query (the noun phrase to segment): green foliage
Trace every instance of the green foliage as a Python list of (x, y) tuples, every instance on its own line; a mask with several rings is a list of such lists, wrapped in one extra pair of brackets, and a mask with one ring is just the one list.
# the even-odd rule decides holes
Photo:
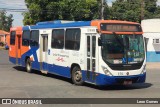
[(8, 16), (6, 16), (6, 11), (2, 10), (4, 11), (0, 11), (0, 29), (5, 31), (9, 31), (10, 29), (10, 27), (12, 27), (13, 18), (12, 20), (13, 15), (11, 14)]
[(97, 19), (99, 15), (98, 14), (98, 4), (97, 0), (25, 0), (27, 7), (29, 11), (29, 12), (24, 13), (24, 18), (23, 22), (25, 26), (26, 25), (34, 24), (37, 22), (42, 21), (59, 20), (88, 20)]
[[(101, 0), (25, 0), (29, 12), (24, 13), (24, 19), (23, 21), (24, 25), (30, 25), (40, 21), (62, 20), (91, 20), (100, 18), (100, 14)], [(112, 7), (109, 7), (107, 4), (107, 0), (105, 0), (104, 5), (105, 9), (104, 10), (104, 19), (109, 19), (124, 20), (137, 22), (141, 22), (141, 17), (145, 19), (152, 18), (160, 18), (160, 6), (157, 6), (156, 2), (158, 1), (156, 0), (144, 0), (144, 5), (142, 5), (141, 0), (115, 0), (117, 1), (113, 2)], [(143, 10), (142, 8), (143, 6)]]
[[(141, 13), (143, 5), (142, 6), (141, 0), (116, 0), (113, 4), (111, 8), (110, 6), (110, 19), (124, 20), (137, 22), (141, 22)], [(145, 16), (142, 18), (146, 19), (151, 18), (155, 18), (160, 16), (159, 13), (160, 15), (160, 9), (156, 4), (157, 0), (144, 0), (144, 9), (142, 13)]]

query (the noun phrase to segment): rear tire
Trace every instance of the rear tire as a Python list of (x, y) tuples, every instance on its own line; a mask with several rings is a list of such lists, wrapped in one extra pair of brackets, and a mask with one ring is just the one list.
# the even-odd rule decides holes
[(75, 85), (81, 85), (85, 82), (82, 80), (82, 73), (80, 68), (76, 66), (72, 69), (72, 80)]
[(30, 73), (32, 72), (31, 63), (30, 59), (28, 58), (26, 61), (26, 70), (29, 74)]

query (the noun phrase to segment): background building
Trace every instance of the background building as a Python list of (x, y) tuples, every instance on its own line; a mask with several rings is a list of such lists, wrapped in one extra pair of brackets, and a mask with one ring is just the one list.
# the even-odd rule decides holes
[(141, 23), (144, 34), (145, 40), (146, 40), (147, 48), (147, 62), (160, 62), (160, 19), (146, 19), (148, 20), (143, 20)]
[(9, 32), (8, 32), (1, 30), (0, 31), (0, 45), (4, 44), (5, 46), (6, 44), (9, 45), (10, 41), (10, 36)]

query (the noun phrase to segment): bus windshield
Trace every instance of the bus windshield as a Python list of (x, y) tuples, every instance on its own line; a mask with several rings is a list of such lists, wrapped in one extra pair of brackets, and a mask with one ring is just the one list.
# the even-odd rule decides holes
[(102, 56), (103, 60), (107, 63), (114, 64), (131, 64), (140, 63), (144, 60), (145, 56), (145, 51), (144, 47), (143, 36), (141, 35), (137, 35), (133, 34), (131, 35), (115, 34), (101, 34), (102, 46)]

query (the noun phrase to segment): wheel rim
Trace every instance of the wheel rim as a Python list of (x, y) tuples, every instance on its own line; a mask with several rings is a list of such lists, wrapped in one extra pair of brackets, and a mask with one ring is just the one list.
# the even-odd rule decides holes
[(76, 71), (75, 74), (74, 79), (76, 79), (74, 80), (78, 82), (81, 81), (82, 77), (82, 75), (81, 71)]

